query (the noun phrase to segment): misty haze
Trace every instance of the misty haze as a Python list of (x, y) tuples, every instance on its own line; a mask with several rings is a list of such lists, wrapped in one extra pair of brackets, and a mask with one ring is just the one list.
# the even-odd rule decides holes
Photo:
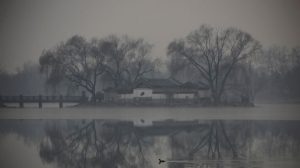
[(171, 0), (128, 0), (124, 1), (92, 0), (85, 1), (75, 0), (52, 1), (40, 0), (5, 0), (0, 2), (0, 85), (0, 167), (76, 167), (80, 168), (105, 167), (163, 167), (176, 168), (199, 167), (215, 168), (240, 167), (253, 167), (260, 168), (283, 167), (294, 168), (299, 167), (299, 152), (300, 90), (300, 3), (296, 0), (252, 1), (226, 0), (222, 1), (194, 0), (189, 1)]

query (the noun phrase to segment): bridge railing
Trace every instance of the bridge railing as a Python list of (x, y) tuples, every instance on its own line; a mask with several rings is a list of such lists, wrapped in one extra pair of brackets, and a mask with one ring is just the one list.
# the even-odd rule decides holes
[(24, 103), (38, 103), (39, 108), (42, 108), (42, 104), (45, 103), (59, 103), (59, 107), (61, 108), (63, 107), (63, 103), (81, 103), (86, 102), (88, 98), (86, 97), (84, 93), (80, 96), (62, 96), (64, 95), (56, 96), (45, 96), (41, 95), (35, 96), (25, 96), (21, 95), (17, 96), (1, 96), (0, 94), (0, 104), (9, 103), (19, 103), (19, 107), (24, 107)]

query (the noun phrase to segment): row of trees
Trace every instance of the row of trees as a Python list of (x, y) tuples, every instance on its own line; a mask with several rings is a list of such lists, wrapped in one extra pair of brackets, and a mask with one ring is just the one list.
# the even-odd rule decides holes
[(300, 73), (300, 47), (289, 48), (280, 46), (273, 46), (266, 49), (256, 40), (249, 34), (240, 30), (232, 28), (224, 29), (218, 29), (205, 25), (188, 34), (184, 39), (175, 40), (168, 45), (169, 68), (171, 76), (185, 80), (194, 80), (195, 82), (202, 83), (210, 88), (214, 104), (218, 104), (222, 101), (227, 101), (225, 95), (238, 94), (246, 104), (253, 103), (255, 97), (259, 97), (264, 100), (269, 99), (285, 99), (290, 98), (294, 100), (300, 98), (300, 79), (298, 74)]
[[(125, 36), (119, 37), (113, 35), (103, 39), (93, 39), (89, 41), (79, 36), (74, 36), (65, 42), (62, 43), (53, 49), (45, 50), (40, 58), (40, 63), (42, 71), (49, 74), (48, 83), (54, 84), (66, 78), (76, 85), (85, 89), (95, 97), (97, 81), (101, 77), (107, 81), (112, 82), (114, 87), (118, 87), (121, 85), (131, 85), (148, 73), (153, 72), (157, 61), (150, 58), (151, 45), (140, 39), (136, 40)], [(260, 49), (260, 44), (247, 33), (237, 29), (232, 28), (224, 29), (216, 29), (210, 26), (204, 25), (189, 34), (185, 39), (175, 40), (169, 44), (167, 54), (170, 60), (170, 70), (172, 74), (179, 72), (186, 68), (194, 69), (200, 80), (208, 86), (212, 93), (212, 97), (215, 104), (219, 104), (228, 79), (233, 70), (238, 63), (244, 61), (257, 54)]]
[(100, 79), (109, 82), (113, 87), (117, 88), (123, 86), (130, 86), (144, 76), (154, 71), (157, 61), (153, 59), (149, 56), (152, 46), (143, 40), (141, 39), (132, 39), (126, 36), (119, 37), (112, 35), (103, 39), (97, 39), (95, 38), (89, 41), (82, 37), (76, 35), (54, 48), (43, 52), (40, 58), (41, 71), (47, 74), (47, 82), (52, 85), (56, 85), (64, 79), (68, 80), (77, 86), (81, 87), (88, 91), (92, 96), (92, 100), (94, 100), (96, 93), (96, 88)]
[[(212, 27), (207, 25), (203, 25), (183, 38), (172, 41), (167, 48), (167, 66), (171, 77), (183, 82), (188, 81), (193, 81), (204, 85), (210, 88), (212, 98), (214, 103), (218, 104), (222, 102), (222, 96), (231, 89), (239, 89), (241, 93), (249, 101), (260, 91), (267, 86), (275, 82), (278, 85), (271, 85), (277, 87), (269, 92), (275, 92), (278, 90), (283, 93), (288, 94), (293, 94), (294, 97), (300, 96), (299, 79), (297, 76), (300, 68), (300, 48), (289, 49), (282, 47), (273, 47), (267, 50), (263, 49), (259, 42), (246, 32), (233, 28), (221, 29)], [(95, 38), (88, 40), (81, 36), (76, 35), (67, 40), (50, 49), (44, 50), (39, 59), (41, 73), (46, 74), (47, 85), (54, 87), (63, 82), (70, 83), (87, 91), (92, 95), (92, 100), (95, 100), (97, 88), (105, 83), (106, 87), (110, 86), (114, 88), (133, 86), (139, 80), (156, 72), (162, 75), (158, 65), (162, 65), (160, 59), (153, 59), (151, 52), (153, 46), (142, 39), (134, 39), (127, 36), (121, 36), (111, 35), (105, 38)]]
[(37, 95), (42, 93), (44, 89), (45, 77), (40, 74), (39, 70), (39, 66), (27, 63), (25, 64), (24, 64), (22, 68), (19, 68), (15, 74), (11, 74), (5, 71), (0, 69), (0, 95), (17, 95), (21, 94), (28, 95)]
[(256, 61), (257, 62), (256, 67), (256, 71), (257, 75), (256, 79), (260, 87), (260, 92), (265, 98), (272, 97), (281, 97), (285, 99), (290, 98), (295, 99), (299, 99), (300, 95), (300, 80), (299, 76), (300, 70), (300, 47), (289, 48), (285, 47), (275, 46), (270, 47), (270, 48), (263, 50), (263, 54), (258, 57)]

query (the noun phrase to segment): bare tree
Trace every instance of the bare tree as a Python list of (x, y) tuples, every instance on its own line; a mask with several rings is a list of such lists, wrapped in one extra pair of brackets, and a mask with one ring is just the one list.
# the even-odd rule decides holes
[(44, 85), (45, 77), (40, 74), (38, 65), (30, 63), (24, 63), (22, 67), (18, 68), (17, 72), (15, 73), (10, 73), (3, 70), (2, 73), (0, 69), (0, 93), (4, 95), (17, 95), (21, 94), (28, 95), (35, 95), (40, 94), (44, 92)]
[(95, 100), (96, 88), (98, 79), (105, 71), (105, 54), (101, 51), (103, 51), (103, 41), (94, 39), (89, 42), (82, 37), (77, 35), (72, 37), (64, 43), (62, 43), (55, 48), (51, 50), (47, 50), (42, 53), (40, 60), (41, 69), (48, 74), (49, 73), (48, 83), (59, 83), (62, 79), (66, 78), (74, 84), (87, 90), (92, 96), (92, 100)]
[(286, 85), (285, 87), (287, 88), (288, 92), (290, 98), (299, 99), (300, 97), (300, 80), (299, 76), (300, 70), (300, 47), (294, 47), (290, 52), (290, 61), (292, 62), (292, 66), (286, 74), (285, 73), (284, 80)]
[(106, 48), (105, 49), (106, 55), (108, 56), (107, 73), (110, 78), (113, 82), (115, 87), (119, 87), (121, 85), (131, 85), (147, 74), (154, 71), (156, 60), (153, 60), (149, 55), (153, 46), (140, 39), (132, 39), (126, 36), (119, 37), (114, 35), (111, 35), (104, 40)]
[(293, 67), (293, 64), (294, 60), (293, 60), (289, 50), (287, 47), (275, 46), (273, 46), (269, 48), (264, 50), (261, 57), (260, 56), (257, 62), (268, 74), (273, 75), (279, 75), (284, 74)]
[(55, 58), (53, 53), (49, 50), (44, 50), (41, 55), (39, 59), (40, 68), (40, 72), (46, 75), (46, 81), (45, 85), (46, 89), (46, 94), (48, 94), (48, 88), (51, 87), (54, 91), (55, 94), (57, 86), (61, 83), (62, 79), (62, 75), (58, 72), (54, 66), (55, 64)]
[(215, 104), (219, 104), (221, 100), (221, 97), (224, 92), (227, 80), (236, 64), (256, 54), (260, 50), (260, 45), (250, 34), (234, 28), (230, 28), (222, 30), (205, 25), (203, 25), (198, 29), (190, 33), (185, 39), (175, 40), (168, 45), (168, 55), (173, 59), (185, 66), (190, 66), (194, 67), (211, 91), (211, 95)]
[(262, 55), (256, 59), (256, 66), (255, 71), (263, 76), (262, 82), (265, 88), (261, 94), (261, 96), (268, 98), (273, 98), (271, 99), (277, 98), (281, 99), (282, 97), (289, 98), (296, 98), (299, 93), (299, 84), (297, 75), (299, 74), (300, 56), (300, 51), (299, 47), (290, 48), (283, 46), (273, 46), (262, 51)]

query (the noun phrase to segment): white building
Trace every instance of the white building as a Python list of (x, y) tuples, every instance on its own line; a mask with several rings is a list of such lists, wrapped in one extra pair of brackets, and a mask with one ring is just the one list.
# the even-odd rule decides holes
[(174, 101), (199, 100), (209, 98), (210, 94), (209, 89), (204, 87), (201, 87), (195, 84), (189, 82), (182, 84), (170, 79), (144, 79), (139, 82), (133, 88), (105, 89), (105, 101), (122, 101), (126, 102), (135, 101), (151, 101), (155, 102)]

